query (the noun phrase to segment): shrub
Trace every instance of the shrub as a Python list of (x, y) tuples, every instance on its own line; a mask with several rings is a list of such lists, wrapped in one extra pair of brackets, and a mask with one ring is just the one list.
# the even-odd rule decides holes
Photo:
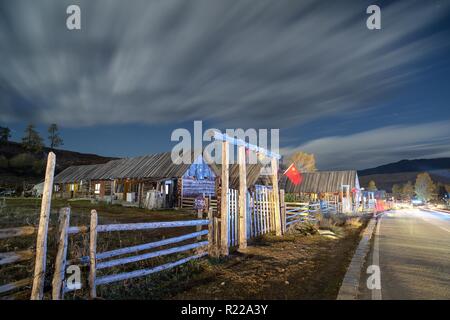
[(45, 172), (46, 166), (46, 161), (44, 160), (34, 160), (32, 168), (34, 173), (38, 175), (39, 175)]
[(17, 155), (10, 159), (9, 163), (10, 167), (19, 171), (24, 171), (28, 170), (32, 168), (35, 160), (33, 156), (30, 154), (26, 153), (22, 153), (22, 154)]
[(4, 169), (8, 168), (8, 164), (9, 164), (8, 160), (5, 156), (1, 155), (0, 158), (0, 169)]

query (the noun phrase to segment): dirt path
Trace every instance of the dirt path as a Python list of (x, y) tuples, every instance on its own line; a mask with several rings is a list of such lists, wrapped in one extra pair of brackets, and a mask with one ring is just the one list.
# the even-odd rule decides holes
[(359, 229), (347, 229), (342, 239), (334, 240), (325, 238), (319, 235), (307, 236), (292, 236), (282, 240), (268, 239), (254, 246), (249, 247), (245, 253), (235, 253), (225, 263), (210, 264), (209, 269), (204, 271), (200, 277), (191, 282), (189, 287), (184, 292), (171, 297), (175, 299), (335, 299), (340, 285), (359, 239)]

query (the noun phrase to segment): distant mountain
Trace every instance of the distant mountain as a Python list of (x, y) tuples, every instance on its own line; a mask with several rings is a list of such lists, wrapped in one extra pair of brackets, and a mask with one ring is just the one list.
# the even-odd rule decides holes
[[(26, 184), (33, 184), (39, 182), (45, 177), (42, 169), (36, 170), (36, 166), (45, 167), (46, 158), (51, 149), (45, 147), (42, 152), (34, 153), (29, 153), (20, 143), (14, 142), (0, 143), (0, 186), (6, 186), (17, 187)], [(57, 174), (69, 166), (76, 165), (98, 164), (105, 163), (115, 158), (99, 156), (100, 155), (82, 153), (65, 150), (56, 149), (52, 151), (56, 154), (56, 166), (55, 170)], [(10, 160), (21, 154), (27, 154), (31, 156), (23, 166), (13, 165)]]
[(446, 184), (450, 184), (450, 158), (437, 158), (435, 159), (425, 159), (405, 160), (380, 166), (373, 168), (358, 171), (361, 186), (366, 187), (370, 180), (374, 180), (378, 188), (386, 190), (390, 192), (394, 184), (403, 184), (410, 181), (414, 184), (418, 173), (424, 172), (428, 172), (434, 182), (438, 182)]
[(426, 159), (404, 160), (397, 162), (384, 165), (373, 168), (358, 171), (358, 176), (363, 176), (375, 174), (397, 173), (404, 172), (420, 172), (438, 170), (446, 169), (450, 169), (450, 158), (437, 158), (435, 159)]

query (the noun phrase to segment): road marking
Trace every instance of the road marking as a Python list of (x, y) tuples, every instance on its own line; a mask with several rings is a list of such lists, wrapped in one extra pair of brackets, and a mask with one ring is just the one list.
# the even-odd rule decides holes
[[(380, 271), (380, 277), (379, 281), (381, 285), (381, 269), (379, 259), (379, 239), (381, 222), (383, 215), (381, 215), (378, 220), (376, 228), (374, 242), (374, 246), (372, 260), (372, 264), (378, 266)], [(382, 300), (381, 288), (379, 289), (375, 289), (375, 288), (371, 290), (372, 301), (373, 300)]]

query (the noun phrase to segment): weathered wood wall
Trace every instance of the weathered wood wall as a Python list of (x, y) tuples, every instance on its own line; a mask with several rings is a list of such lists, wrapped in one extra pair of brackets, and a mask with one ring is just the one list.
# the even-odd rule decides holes
[(215, 196), (215, 181), (211, 180), (195, 180), (187, 178), (183, 178), (182, 195), (184, 197), (195, 197), (201, 195), (210, 196), (208, 195)]

